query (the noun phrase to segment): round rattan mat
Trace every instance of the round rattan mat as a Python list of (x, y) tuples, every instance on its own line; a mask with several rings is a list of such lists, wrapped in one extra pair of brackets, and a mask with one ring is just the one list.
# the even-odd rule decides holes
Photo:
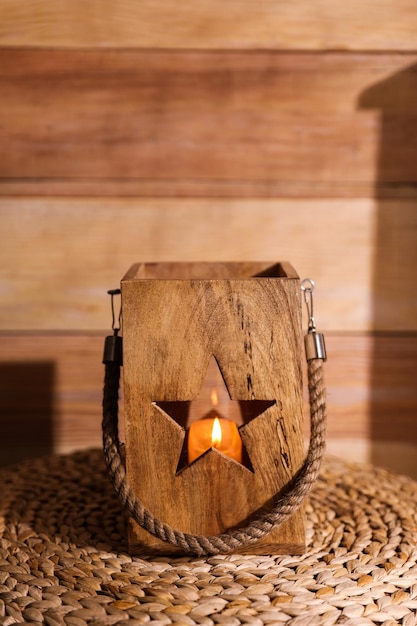
[(219, 556), (207, 558), (140, 558), (127, 555), (125, 520), (105, 474), (101, 451), (95, 450), (31, 461), (0, 472), (0, 625), (5, 626), (16, 623), (82, 626), (86, 624), (117, 624), (130, 620), (131, 624), (176, 625), (267, 625), (400, 624), (409, 626), (417, 624), (417, 483), (377, 468), (328, 459), (306, 507), (307, 521), (307, 550), (303, 556)]

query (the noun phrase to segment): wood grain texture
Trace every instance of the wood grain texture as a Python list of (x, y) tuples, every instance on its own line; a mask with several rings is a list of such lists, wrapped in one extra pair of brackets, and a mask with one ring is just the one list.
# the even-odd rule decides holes
[(100, 444), (101, 340), (95, 331), (109, 327), (108, 288), (115, 287), (132, 261), (226, 261), (290, 259), (302, 277), (310, 274), (317, 282), (317, 320), (320, 327), (334, 333), (328, 338), (329, 450), (345, 458), (375, 462), (417, 477), (416, 391), (415, 387), (417, 310), (414, 288), (417, 276), (417, 146), (416, 141), (417, 61), (415, 0), (349, 2), (321, 0), (313, 5), (303, 0), (255, 3), (192, 3), (77, 0), (23, 2), (19, 0), (0, 0), (0, 196), (0, 290), (2, 297), (0, 328), (17, 332), (0, 336), (1, 462)]
[(269, 0), (260, 4), (242, 0), (229, 4), (222, 3), (218, 0), (207, 2), (203, 0), (179, 4), (172, 0), (144, 1), (124, 0), (114, 3), (107, 0), (67, 0), (60, 2), (41, 0), (29, 3), (22, 0), (2, 0), (0, 6), (0, 45), (39, 47), (88, 47), (227, 48), (267, 48), (288, 49), (399, 50), (416, 49), (415, 33), (417, 29), (415, 6), (413, 0), (398, 0), (394, 3), (388, 0), (352, 0), (351, 2), (320, 0), (313, 5), (305, 0), (284, 0), (280, 2)]
[(263, 52), (193, 52), (65, 50), (0, 50), (0, 130), (0, 194), (51, 193), (69, 195), (212, 195), (298, 195), (328, 195), (380, 194), (394, 194), (400, 185), (408, 194), (417, 181), (417, 144), (409, 138), (416, 135), (417, 118), (413, 104), (417, 96), (416, 54), (307, 54)]
[(317, 283), (317, 321), (323, 330), (344, 331), (376, 329), (382, 331), (416, 331), (417, 307), (413, 287), (417, 278), (417, 213), (414, 201), (351, 199), (294, 200), (228, 199), (42, 199), (2, 198), (0, 202), (0, 227), (4, 235), (0, 252), (2, 304), (0, 311), (0, 329), (41, 330), (96, 330), (108, 328), (110, 323), (110, 306), (107, 290), (118, 286), (126, 270), (135, 260), (154, 261), (223, 261), (262, 260), (274, 262), (279, 258), (291, 261), (301, 277), (311, 276)]
[[(287, 485), (301, 466), (303, 458), (301, 355), (301, 297), (298, 277), (287, 277), (281, 265), (269, 271), (267, 264), (218, 264), (214, 264), (213, 278), (209, 278), (211, 264), (152, 265), (148, 276), (145, 265), (135, 265), (122, 282), (124, 387), (125, 391), (126, 466), (128, 479), (135, 493), (152, 513), (172, 527), (200, 535), (216, 535), (231, 527), (243, 525), (248, 518), (269, 503), (274, 496)], [(265, 411), (239, 428), (251, 465), (245, 466), (214, 450), (209, 450), (193, 463), (177, 468), (187, 432), (173, 417), (154, 404), (162, 401), (189, 402), (198, 397), (203, 387), (209, 360), (214, 355), (232, 400), (250, 401), (263, 400), (276, 401)], [(297, 511), (283, 528), (275, 529), (264, 539), (247, 549), (247, 553), (263, 553), (266, 543), (279, 551), (301, 551), (304, 546), (304, 527), (301, 513)], [(179, 550), (151, 536), (133, 521), (130, 525), (129, 549), (134, 553), (145, 551), (169, 553)], [(154, 268), (161, 267), (161, 275)], [(171, 268), (170, 278), (165, 272)]]
[[(77, 449), (101, 446), (101, 397), (104, 373), (101, 362), (104, 334), (67, 334), (1, 333), (0, 338), (0, 419), (2, 435), (0, 442), (0, 461), (2, 465), (49, 452), (63, 453)], [(388, 335), (340, 334), (329, 333), (326, 338), (329, 359), (325, 366), (325, 373), (328, 396), (328, 451), (343, 458), (377, 463), (417, 478), (417, 389), (415, 383), (415, 375), (417, 364), (417, 336), (397, 334)], [(309, 408), (305, 407), (305, 421), (307, 426)], [(123, 401), (121, 401), (121, 425), (123, 425)]]

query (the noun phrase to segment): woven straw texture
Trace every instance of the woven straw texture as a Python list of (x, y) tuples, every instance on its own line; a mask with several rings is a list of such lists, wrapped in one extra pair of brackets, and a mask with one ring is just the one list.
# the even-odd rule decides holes
[(307, 550), (303, 556), (218, 556), (206, 558), (138, 558), (127, 555), (125, 520), (105, 473), (101, 451), (96, 450), (32, 461), (0, 472), (0, 625), (5, 626), (16, 623), (45, 623), (49, 625), (121, 624), (130, 619), (130, 624), (225, 625), (313, 625), (351, 624), (356, 626), (374, 624), (411, 626), (417, 624), (417, 483), (370, 466), (352, 465), (336, 460), (327, 461), (307, 503)]

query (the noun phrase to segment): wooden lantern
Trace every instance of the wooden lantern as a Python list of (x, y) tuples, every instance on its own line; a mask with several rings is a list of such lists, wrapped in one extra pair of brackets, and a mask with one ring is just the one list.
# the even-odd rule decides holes
[[(135, 494), (159, 518), (174, 528), (199, 535), (214, 535), (241, 524), (257, 511), (270, 505), (273, 497), (289, 483), (303, 462), (301, 295), (299, 277), (290, 264), (234, 263), (145, 263), (134, 265), (122, 280), (123, 342), (126, 460), (127, 476)], [(264, 539), (243, 550), (248, 553), (263, 554), (284, 552), (299, 553), (304, 549), (305, 535), (302, 508)], [(169, 554), (179, 550), (154, 537), (130, 519), (129, 548), (132, 554)], [(223, 424), (224, 442), (203, 443), (209, 420), (217, 416)], [(240, 457), (230, 456), (225, 440), (233, 438), (232, 448), (241, 445)], [(216, 406), (209, 406), (213, 387), (220, 398)], [(195, 460), (191, 456), (191, 449), (197, 450)], [(227, 435), (230, 422), (233, 435)]]

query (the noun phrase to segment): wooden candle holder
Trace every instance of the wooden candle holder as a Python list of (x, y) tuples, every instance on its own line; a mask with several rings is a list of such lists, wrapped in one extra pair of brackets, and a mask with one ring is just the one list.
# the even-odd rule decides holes
[[(127, 476), (135, 494), (157, 517), (175, 528), (195, 534), (214, 535), (240, 525), (258, 511), (270, 505), (274, 496), (289, 483), (303, 463), (303, 435), (301, 295), (299, 277), (290, 264), (234, 263), (145, 263), (134, 265), (122, 280), (123, 344), (126, 456)], [(227, 417), (238, 423), (244, 451), (241, 463), (212, 447), (190, 464), (187, 459), (188, 426), (199, 417), (191, 408), (206, 396), (216, 374), (227, 390), (222, 406), (235, 408)], [(301, 508), (286, 522), (263, 539), (240, 552), (258, 554), (303, 552), (305, 540), (303, 513)], [(154, 537), (130, 519), (129, 526), (129, 548), (132, 554), (161, 554), (178, 553), (178, 549)]]

